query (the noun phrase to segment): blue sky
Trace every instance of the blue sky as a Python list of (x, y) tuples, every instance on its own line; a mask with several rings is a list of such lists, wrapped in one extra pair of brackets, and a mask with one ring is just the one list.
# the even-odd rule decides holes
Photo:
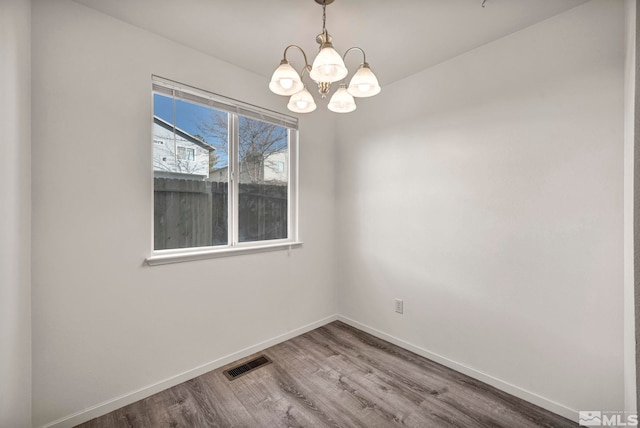
[[(179, 99), (175, 99), (175, 114), (176, 126), (186, 131), (191, 134), (201, 134), (197, 127), (200, 120), (205, 120), (210, 116), (212, 111), (210, 108), (183, 101)], [(164, 120), (173, 124), (174, 120), (174, 99), (160, 94), (154, 94), (154, 114)]]
[[(228, 115), (225, 112), (209, 107), (160, 94), (154, 93), (153, 103), (154, 115), (173, 125), (175, 116), (175, 126), (194, 136), (199, 135), (203, 137), (206, 142), (216, 148), (216, 153), (218, 157), (216, 167), (225, 167), (228, 163), (228, 157), (226, 151), (226, 147), (221, 147), (219, 138), (205, 132), (198, 127), (202, 122), (211, 123), (212, 117), (217, 114)], [(281, 141), (281, 147), (286, 147), (287, 143), (286, 139)], [(243, 116), (240, 119), (240, 127), (243, 127)], [(255, 119), (245, 118), (249, 122)], [(241, 140), (240, 145), (244, 144)]]

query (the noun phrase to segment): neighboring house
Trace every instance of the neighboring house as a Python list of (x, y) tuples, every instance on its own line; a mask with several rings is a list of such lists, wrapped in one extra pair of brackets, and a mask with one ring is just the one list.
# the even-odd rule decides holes
[(227, 165), (226, 167), (219, 168), (214, 170), (210, 172), (209, 180), (213, 182), (228, 182), (228, 173), (229, 169)]
[(181, 129), (176, 127), (154, 115), (153, 136), (153, 143), (154, 147), (153, 164), (155, 177), (172, 178), (207, 179), (209, 175), (209, 164), (210, 154), (216, 149), (212, 146)]
[[(288, 181), (288, 164), (288, 150), (280, 150), (272, 153), (266, 156), (263, 162), (241, 162), (240, 179), (240, 183), (248, 183), (257, 181), (262, 183), (275, 184), (286, 184)], [(210, 172), (209, 181), (220, 182), (228, 182), (228, 167), (223, 167)]]

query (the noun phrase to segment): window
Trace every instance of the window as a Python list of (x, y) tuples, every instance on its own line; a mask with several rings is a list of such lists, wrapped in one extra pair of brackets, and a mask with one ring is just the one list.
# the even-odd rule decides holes
[(153, 81), (153, 238), (152, 255), (146, 260), (151, 265), (261, 250), (292, 247), (299, 244), (297, 236), (297, 119), (154, 76)]
[(191, 148), (178, 146), (177, 155), (178, 153), (178, 158), (179, 160), (190, 161), (195, 161), (195, 149)]
[(282, 162), (278, 161), (273, 164), (276, 171), (276, 172), (280, 173), (284, 173), (284, 168), (285, 162)]

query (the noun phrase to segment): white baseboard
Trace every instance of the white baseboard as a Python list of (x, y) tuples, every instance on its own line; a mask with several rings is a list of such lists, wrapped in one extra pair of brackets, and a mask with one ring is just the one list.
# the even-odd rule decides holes
[(522, 399), (557, 414), (576, 422), (579, 420), (578, 411), (534, 393), (526, 390), (478, 370), (469, 367), (452, 360), (448, 358), (420, 347), (361, 323), (346, 317), (339, 315), (338, 320), (358, 329), (436, 362), (494, 387), (507, 393)]
[(70, 428), (140, 400), (194, 378), (235, 361), (253, 354), (327, 324), (338, 319), (338, 315), (332, 315), (262, 342), (197, 367), (159, 382), (128, 393), (44, 425), (39, 428)]
[(231, 354), (202, 365), (159, 382), (128, 393), (42, 426), (39, 428), (70, 428), (128, 405), (203, 374), (300, 335), (334, 321), (339, 320), (353, 327), (373, 335), (457, 371), (488, 384), (510, 394), (574, 421), (578, 422), (578, 411), (521, 388), (485, 373), (462, 364), (356, 321), (340, 315), (332, 315)]

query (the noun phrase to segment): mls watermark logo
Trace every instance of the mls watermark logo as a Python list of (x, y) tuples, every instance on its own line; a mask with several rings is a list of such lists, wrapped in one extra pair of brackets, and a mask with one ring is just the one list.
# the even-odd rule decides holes
[(579, 411), (579, 425), (586, 427), (594, 427), (592, 426), (600, 427), (604, 426), (613, 427), (638, 427), (638, 417), (637, 413), (633, 412), (600, 411)]
[(579, 411), (579, 424), (585, 426), (602, 426), (602, 411)]

